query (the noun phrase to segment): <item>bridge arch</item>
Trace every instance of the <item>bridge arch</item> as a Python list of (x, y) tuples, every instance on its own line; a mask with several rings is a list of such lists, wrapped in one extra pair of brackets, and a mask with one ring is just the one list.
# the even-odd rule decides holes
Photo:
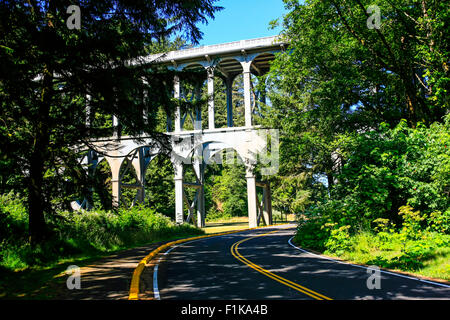
[[(153, 61), (177, 71), (193, 69), (199, 70), (201, 74), (206, 74), (207, 114), (207, 126), (195, 125), (191, 131), (183, 130), (182, 120), (184, 116), (180, 107), (175, 110), (172, 127), (172, 112), (168, 122), (166, 136), (170, 139), (172, 148), (177, 156), (172, 159), (174, 175), (175, 193), (176, 202), (175, 207), (176, 221), (180, 223), (184, 222), (183, 215), (183, 159), (187, 159), (192, 154), (202, 152), (202, 159), (204, 149), (211, 151), (211, 155), (217, 154), (221, 150), (228, 148), (235, 150), (246, 166), (247, 191), (249, 219), (249, 227), (255, 227), (258, 223), (257, 217), (256, 178), (253, 171), (256, 160), (256, 156), (268, 143), (255, 134), (260, 130), (252, 119), (256, 101), (266, 95), (262, 94), (258, 97), (252, 96), (252, 76), (265, 74), (271, 61), (277, 51), (283, 50), (283, 45), (276, 36), (256, 39), (245, 40), (222, 44), (169, 52), (165, 54), (146, 57), (143, 61)], [(107, 138), (93, 143), (101, 150), (107, 150), (105, 158), (111, 167), (113, 198), (115, 204), (119, 204), (120, 194), (120, 171), (126, 157), (132, 152), (142, 153), (150, 144), (151, 138), (144, 137), (144, 142), (136, 142), (130, 137), (116, 135), (109, 139)], [(216, 128), (214, 112), (215, 108), (213, 95), (214, 91), (214, 78), (221, 78), (225, 83), (227, 99), (227, 128)], [(233, 117), (233, 83), (238, 77), (242, 77), (243, 91), (243, 103), (244, 122), (237, 127)], [(181, 98), (181, 84), (183, 80), (176, 75), (173, 82), (173, 92), (174, 98)], [(204, 161), (196, 160), (192, 164), (199, 177), (200, 182), (192, 185), (197, 188), (202, 188), (201, 169)], [(144, 171), (138, 165), (132, 164), (137, 176)], [(201, 121), (201, 112), (192, 117)], [(118, 119), (113, 119), (113, 125), (118, 125)], [(145, 155), (139, 156), (140, 160), (145, 159)], [(110, 149), (107, 144), (112, 145)]]

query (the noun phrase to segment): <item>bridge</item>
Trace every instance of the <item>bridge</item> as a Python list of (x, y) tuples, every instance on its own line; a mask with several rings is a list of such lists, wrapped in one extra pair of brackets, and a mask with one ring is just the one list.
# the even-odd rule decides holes
[[(278, 37), (261, 38), (193, 48), (150, 55), (132, 63), (161, 64), (175, 71), (194, 70), (204, 74), (208, 93), (207, 106), (207, 127), (203, 126), (201, 107), (197, 106), (194, 110), (183, 110), (180, 106), (176, 108), (173, 119), (167, 114), (167, 130), (164, 134), (170, 142), (170, 157), (174, 170), (175, 196), (175, 219), (177, 223), (190, 222), (195, 213), (198, 227), (205, 227), (205, 213), (204, 176), (206, 164), (219, 161), (217, 155), (223, 150), (233, 149), (245, 166), (246, 172), (249, 227), (257, 227), (262, 220), (266, 225), (272, 224), (272, 214), (270, 188), (268, 182), (256, 179), (255, 168), (258, 161), (266, 165), (260, 170), (263, 177), (276, 173), (278, 169), (278, 131), (253, 124), (253, 115), (256, 110), (257, 98), (262, 104), (266, 102), (265, 92), (254, 93), (251, 75), (262, 76), (267, 72), (276, 53), (284, 49), (287, 44), (280, 42)], [(106, 160), (111, 168), (112, 180), (112, 199), (114, 208), (119, 206), (123, 187), (137, 190), (132, 205), (144, 201), (145, 195), (145, 172), (149, 164), (165, 148), (162, 144), (151, 137), (143, 135), (137, 137), (121, 136), (119, 118), (112, 116), (114, 132), (112, 137), (91, 141), (91, 148), (81, 162), (84, 166), (94, 170), (100, 161)], [(226, 96), (227, 128), (216, 128), (214, 93), (214, 77), (222, 79), (225, 86)], [(244, 108), (244, 116), (245, 122), (243, 126), (235, 126), (233, 119), (233, 99), (232, 90), (234, 78), (242, 74), (243, 78)], [(173, 96), (178, 99), (184, 98), (193, 101), (200, 101), (201, 81), (190, 91), (185, 89), (179, 76), (175, 76), (173, 82)], [(123, 175), (132, 167), (134, 168), (137, 183), (130, 185), (123, 182)], [(86, 200), (71, 203), (74, 209), (89, 209), (91, 204)], [(186, 166), (192, 166), (196, 181), (188, 182), (185, 178)], [(188, 198), (185, 188), (196, 188), (193, 200)], [(258, 198), (257, 186), (262, 189), (262, 198)], [(184, 204), (189, 214), (184, 218)], [(187, 129), (187, 124), (190, 119), (192, 124)], [(125, 171), (120, 169), (126, 164)]]

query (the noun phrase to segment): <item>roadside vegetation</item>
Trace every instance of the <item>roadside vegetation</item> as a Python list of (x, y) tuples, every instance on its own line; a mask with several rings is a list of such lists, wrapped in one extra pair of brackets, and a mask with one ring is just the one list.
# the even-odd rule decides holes
[(272, 179), (273, 198), (299, 215), (299, 225), (295, 240), (298, 245), (351, 261), (411, 272), (427, 276), (450, 280), (450, 109), (449, 99), (450, 79), (448, 41), (448, 26), (449, 12), (443, 3), (427, 1), (378, 1), (375, 6), (381, 13), (378, 27), (370, 27), (371, 16), (365, 11), (374, 3), (370, 1), (346, 1), (312, 0), (304, 1), (284, 0), (288, 13), (283, 19), (282, 37), (289, 42), (291, 50), (279, 54), (272, 66), (267, 83), (271, 90), (269, 96), (272, 103), (265, 118), (267, 126), (280, 129), (280, 174)]
[[(254, 124), (279, 129), (279, 171), (267, 179), (271, 187), (275, 222), (283, 221), (286, 214), (296, 214), (299, 223), (295, 241), (300, 246), (354, 262), (411, 272), (430, 277), (450, 280), (450, 77), (448, 46), (450, 13), (445, 1), (381, 0), (376, 3), (381, 13), (378, 27), (369, 27), (371, 0), (283, 0), (288, 13), (273, 25), (282, 24), (281, 38), (289, 45), (274, 58), (268, 74), (253, 76)], [(214, 5), (215, 0), (204, 0), (180, 7), (181, 0), (159, 4), (155, 10), (153, 2), (144, 1), (138, 6), (130, 2), (104, 0), (96, 14), (83, 16), (83, 31), (66, 29), (66, 8), (38, 4), (12, 0), (0, 7), (0, 54), (2, 65), (0, 88), (0, 273), (0, 298), (6, 286), (20, 279), (30, 285), (37, 279), (45, 282), (61, 270), (60, 266), (71, 261), (85, 261), (124, 249), (160, 241), (200, 234), (205, 232), (192, 226), (174, 224), (174, 170), (169, 158), (163, 155), (152, 161), (147, 169), (144, 205), (129, 208), (136, 198), (133, 188), (123, 188), (120, 207), (112, 210), (112, 178), (107, 161), (100, 161), (96, 169), (86, 170), (73, 146), (113, 134), (113, 115), (121, 120), (122, 133), (133, 136), (144, 134), (163, 140), (167, 115), (172, 117), (176, 106), (193, 110), (201, 103), (203, 115), (207, 110), (207, 90), (204, 85), (200, 101), (173, 99), (173, 71), (156, 68), (125, 68), (122, 62), (142, 56), (198, 44), (202, 34), (195, 24), (213, 17), (221, 8)], [(244, 227), (247, 214), (247, 194), (244, 167), (235, 154), (235, 164), (208, 164), (205, 174), (206, 219), (221, 231), (224, 220)], [(223, 83), (216, 76), (215, 96), (216, 128), (227, 128), (227, 103)], [(233, 84), (234, 122), (237, 127), (244, 124), (244, 100), (241, 74)], [(204, 81), (205, 69), (200, 73), (186, 71), (183, 92), (193, 91), (196, 81)], [(125, 165), (122, 171), (123, 182), (131, 186), (138, 182), (137, 174)], [(88, 199), (93, 210), (72, 211), (71, 202), (76, 199)], [(194, 172), (186, 170), (184, 178), (194, 183)], [(174, 29), (185, 34), (171, 43)], [(129, 12), (126, 16), (110, 14), (119, 9)], [(195, 190), (186, 190), (187, 199), (193, 199)], [(264, 103), (255, 98), (265, 91)], [(86, 13), (94, 1), (86, 1)], [(93, 55), (84, 55), (88, 47)]]
[(300, 218), (298, 230), (295, 240), (299, 245), (360, 263), (413, 272), (426, 276), (450, 280), (450, 210), (449, 206), (450, 164), (450, 116), (447, 116), (444, 123), (435, 123), (429, 127), (421, 125), (414, 129), (408, 127), (405, 120), (392, 129), (383, 124), (378, 129), (362, 134), (356, 134), (339, 148), (346, 156), (340, 172), (335, 177), (337, 182), (331, 191), (330, 197), (311, 207)]
[(51, 228), (47, 241), (34, 247), (31, 246), (28, 237), (28, 216), (27, 211), (20, 197), (10, 193), (0, 196), (0, 267), (13, 271), (22, 270), (33, 267), (47, 267), (69, 259), (76, 259), (80, 257), (101, 256), (120, 250), (137, 246), (170, 239), (186, 237), (193, 235), (203, 234), (202, 230), (188, 224), (176, 225), (171, 219), (156, 212), (152, 209), (137, 206), (130, 209), (121, 209), (115, 212), (101, 210), (72, 212), (66, 211), (47, 217), (47, 223)]

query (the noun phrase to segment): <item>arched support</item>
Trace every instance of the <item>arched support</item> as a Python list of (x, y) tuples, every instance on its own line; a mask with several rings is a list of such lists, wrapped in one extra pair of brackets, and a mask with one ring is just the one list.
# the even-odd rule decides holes
[(120, 187), (120, 170), (123, 160), (123, 158), (117, 158), (105, 157), (108, 162), (111, 169), (112, 179), (111, 178), (112, 188), (112, 207), (114, 208), (118, 208), (120, 203), (121, 188)]

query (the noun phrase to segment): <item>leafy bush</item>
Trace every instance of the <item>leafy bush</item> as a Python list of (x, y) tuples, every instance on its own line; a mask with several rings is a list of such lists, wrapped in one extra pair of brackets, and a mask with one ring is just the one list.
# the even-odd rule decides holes
[(52, 238), (34, 248), (30, 246), (27, 238), (28, 230), (28, 218), (26, 210), (19, 197), (12, 194), (0, 196), (0, 226), (1, 230), (0, 247), (0, 265), (12, 269), (19, 269), (34, 265), (44, 265), (57, 261), (62, 258), (80, 254), (98, 254), (170, 238), (186, 236), (203, 233), (203, 231), (190, 225), (177, 225), (167, 217), (148, 208), (136, 206), (128, 210), (122, 209), (115, 213), (108, 211), (102, 211), (60, 212), (57, 216), (47, 217), (47, 223), (52, 226), (53, 232)]
[[(432, 212), (446, 212), (450, 204), (448, 194), (450, 190), (450, 134), (450, 114), (444, 123), (434, 123), (428, 128), (420, 124), (416, 129), (409, 128), (404, 120), (391, 130), (386, 124), (382, 124), (378, 130), (358, 134), (352, 139), (347, 140), (340, 148), (342, 154), (348, 155), (344, 162), (340, 173), (337, 177), (338, 182), (331, 193), (331, 200), (322, 206), (322, 210), (326, 215), (330, 208), (337, 207), (345, 209), (347, 221), (341, 222), (333, 220), (341, 225), (357, 223), (360, 228), (368, 229), (372, 221), (379, 218), (387, 219), (399, 225), (400, 217), (396, 214), (401, 206), (408, 205), (428, 215)], [(443, 217), (443, 229), (448, 230), (448, 218)]]
[(0, 242), (8, 240), (12, 241), (17, 240), (27, 232), (28, 226), (28, 215), (24, 204), (19, 196), (15, 194), (11, 192), (7, 194), (0, 195)]
[[(347, 226), (342, 226), (338, 228), (333, 228), (330, 231), (330, 235), (325, 244), (327, 251), (325, 252), (335, 253), (339, 255), (343, 253), (351, 247), (351, 241), (349, 233), (350, 225), (345, 225)], [(337, 224), (332, 224), (332, 228), (333, 227)]]
[(308, 217), (302, 215), (299, 220), (296, 234), (294, 240), (297, 243), (301, 246), (312, 249), (320, 251), (324, 251), (326, 248), (326, 243), (329, 237), (329, 230), (324, 228), (323, 227), (326, 222), (321, 216), (313, 215), (308, 215)]

